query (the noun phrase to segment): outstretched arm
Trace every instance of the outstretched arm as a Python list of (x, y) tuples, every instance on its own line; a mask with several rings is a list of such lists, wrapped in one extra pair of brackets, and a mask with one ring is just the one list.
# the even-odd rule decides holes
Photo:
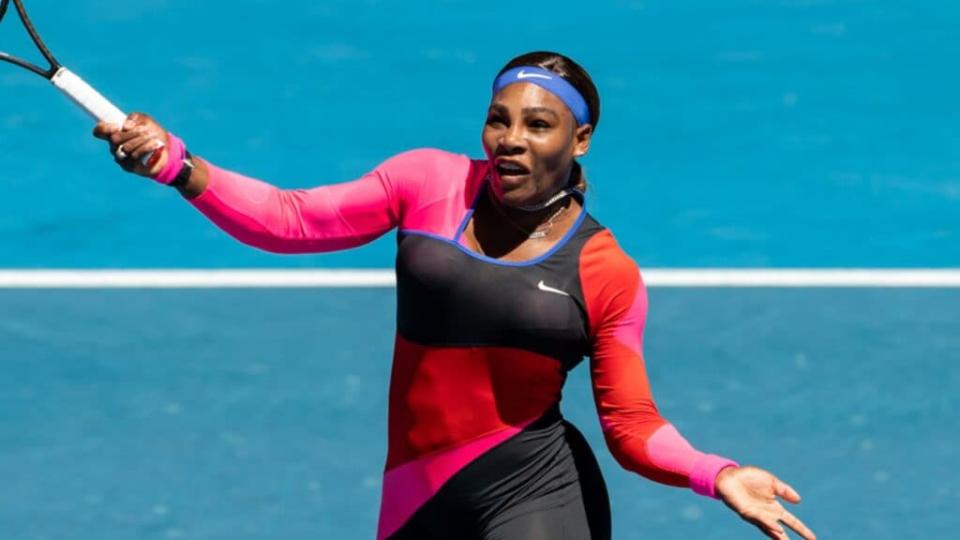
[(189, 200), (196, 208), (222, 229), (240, 241), (267, 251), (279, 253), (315, 253), (346, 249), (364, 244), (384, 234), (396, 225), (396, 215), (390, 205), (390, 193), (379, 170), (353, 181), (303, 190), (282, 190), (263, 182), (221, 169), (206, 162), (208, 182), (203, 192)]
[[(199, 158), (194, 158), (195, 167), (186, 184), (177, 188), (200, 211), (223, 230), (242, 242), (267, 251), (282, 253), (300, 253), (323, 252), (350, 248), (369, 242), (390, 230), (398, 223), (400, 208), (395, 185), (408, 172), (388, 163), (355, 181), (307, 189), (287, 190), (219, 168)], [(117, 162), (128, 171), (156, 179), (166, 167), (173, 144), (168, 143), (163, 150), (157, 141), (172, 141), (166, 131), (149, 116), (134, 113), (122, 128), (100, 123), (95, 130), (95, 136), (109, 140), (113, 153), (121, 146), (128, 157)], [(152, 163), (142, 164), (139, 159), (153, 151), (155, 158)]]

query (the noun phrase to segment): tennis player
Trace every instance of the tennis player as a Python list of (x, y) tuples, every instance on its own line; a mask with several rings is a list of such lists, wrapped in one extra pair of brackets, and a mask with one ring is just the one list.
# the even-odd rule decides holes
[[(388, 444), (378, 534), (378, 539), (610, 539), (610, 506), (600, 469), (582, 434), (560, 416), (559, 403), (567, 372), (588, 356), (595, 401), (608, 448), (623, 467), (660, 483), (688, 488), (698, 494), (719, 499), (770, 538), (787, 539), (786, 526), (808, 540), (816, 536), (777, 500), (799, 503), (799, 493), (769, 472), (695, 449), (656, 409), (645, 371), (641, 344), (648, 299), (638, 266), (619, 248), (611, 233), (586, 211), (585, 178), (577, 159), (587, 154), (600, 117), (599, 94), (587, 73), (567, 56), (536, 51), (512, 59), (496, 76), (482, 132), (483, 160), (432, 149), (413, 150), (390, 158), (356, 181), (299, 190), (281, 190), (190, 155), (182, 141), (144, 114), (132, 114), (122, 126), (99, 123), (94, 135), (107, 140), (117, 161), (127, 170), (177, 188), (193, 206), (238, 241), (275, 253), (313, 253), (352, 248), (398, 228), (397, 278), (398, 316), (389, 399)], [(162, 142), (167, 146), (145, 165), (139, 161)]]

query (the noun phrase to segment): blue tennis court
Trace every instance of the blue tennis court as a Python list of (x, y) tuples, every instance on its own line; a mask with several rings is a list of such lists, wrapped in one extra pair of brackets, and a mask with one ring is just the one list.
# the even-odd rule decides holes
[[(568, 54), (588, 68), (600, 90), (604, 113), (589, 157), (587, 206), (643, 268), (777, 268), (950, 269), (960, 268), (960, 74), (960, 5), (951, 1), (792, 0), (551, 2), (209, 1), (29, 0), (26, 4), (45, 41), (60, 59), (126, 110), (152, 113), (211, 162), (290, 188), (354, 179), (397, 151), (432, 146), (476, 157), (492, 78), (504, 62), (521, 51), (551, 49)], [(0, 289), (0, 540), (370, 538), (374, 536), (386, 445), (386, 402), (396, 307), (393, 288)], [(960, 439), (960, 288), (652, 288), (644, 343), (653, 392), (662, 411), (696, 446), (767, 468), (795, 486), (806, 499), (795, 511), (822, 538), (957, 538), (959, 497), (956, 468)], [(86, 117), (41, 79), (0, 64), (0, 268), (28, 273), (41, 269), (392, 268), (396, 240), (392, 233), (361, 249), (328, 255), (278, 256), (243, 247), (216, 229), (172, 191), (119, 172)], [(581, 364), (565, 387), (564, 414), (585, 432), (603, 468), (612, 499), (615, 539), (760, 538), (719, 503), (622, 471), (603, 446), (585, 369)], [(31, 54), (21, 28), (0, 24), (0, 47)]]
[[(271, 7), (259, 0), (224, 2), (85, 0), (29, 0), (34, 21), (59, 58), (124, 109), (148, 111), (184, 139), (193, 152), (223, 166), (292, 188), (354, 179), (394, 153), (431, 146), (479, 157), (481, 129), (493, 77), (505, 61), (525, 50), (552, 49), (567, 53), (589, 69), (601, 92), (603, 113), (591, 153), (584, 161), (590, 184), (588, 206), (643, 267), (959, 267), (960, 192), (958, 76), (960, 9), (954, 1), (936, 0), (907, 4), (896, 1), (613, 1), (586, 8), (577, 1), (483, 2), (374, 2), (293, 0)], [(323, 256), (281, 257), (264, 254), (227, 241), (173, 193), (117, 171), (104, 145), (89, 136), (90, 120), (40, 78), (10, 68), (0, 73), (0, 99), (18, 104), (0, 111), (2, 266), (19, 268), (342, 267), (390, 267), (394, 243), (390, 237), (365, 250)], [(0, 40), (20, 38), (25, 51), (30, 44), (15, 28), (3, 27)], [(557, 11), (578, 14), (527, 25)], [(149, 60), (160, 82), (141, 67)]]
[[(0, 338), (6, 376), (0, 379), (0, 473), (9, 487), (0, 496), (0, 529), (6, 539), (55, 538), (370, 538), (374, 533), (385, 447), (386, 394), (393, 325), (393, 290), (296, 289), (219, 291), (7, 291), (0, 294), (7, 315), (0, 323)], [(806, 496), (798, 511), (822, 538), (953, 538), (960, 495), (950, 480), (960, 448), (956, 435), (960, 377), (960, 290), (704, 289), (654, 289), (646, 349), (651, 380), (661, 409), (695, 443), (774, 470)], [(717, 502), (647, 481), (618, 468), (603, 446), (583, 365), (571, 373), (563, 400), (565, 414), (584, 431), (600, 458), (612, 496), (615, 538), (746, 538), (756, 534)], [(257, 311), (243, 314), (237, 307), (252, 305)], [(176, 321), (163, 329), (155, 321)]]

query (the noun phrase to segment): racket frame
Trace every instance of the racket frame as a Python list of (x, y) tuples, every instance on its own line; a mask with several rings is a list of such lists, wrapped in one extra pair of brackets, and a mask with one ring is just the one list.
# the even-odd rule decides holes
[[(30, 62), (4, 52), (0, 52), (0, 60), (9, 62), (31, 71), (49, 80), (51, 80), (57, 72), (62, 66), (53, 55), (42, 40), (32, 23), (27, 14), (21, 0), (12, 0), (18, 14), (31, 39), (42, 55), (50, 64), (50, 68), (45, 69)], [(1, 23), (9, 8), (10, 0), (0, 0), (0, 21)]]
[[(2, 22), (12, 1), (20, 18), (32, 41), (50, 65), (49, 69), (45, 69), (30, 62), (4, 52), (0, 52), (0, 60), (15, 64), (47, 79), (73, 102), (98, 121), (122, 125), (127, 115), (80, 77), (62, 65), (52, 54), (39, 35), (28, 16), (21, 0), (0, 0), (0, 22)], [(143, 164), (148, 163), (154, 152), (151, 152), (140, 159)], [(165, 145), (162, 141), (160, 148)]]

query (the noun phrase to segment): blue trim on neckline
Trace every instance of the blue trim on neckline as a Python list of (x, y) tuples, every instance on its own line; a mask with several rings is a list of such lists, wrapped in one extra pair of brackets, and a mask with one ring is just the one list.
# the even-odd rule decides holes
[(476, 207), (479, 203), (481, 197), (485, 193), (488, 183), (488, 177), (481, 181), (479, 188), (473, 199), (469, 208), (459, 225), (453, 238), (454, 242), (459, 244), (460, 238), (475, 211)]
[(581, 205), (581, 210), (575, 222), (555, 245), (545, 253), (533, 259), (522, 261), (505, 261), (484, 255), (476, 252), (461, 244), (459, 239), (475, 209), (475, 205), (479, 200), (479, 194), (474, 203), (474, 207), (470, 208), (457, 231), (456, 236), (452, 239), (436, 234), (423, 231), (401, 229), (398, 234), (405, 235), (411, 235), (427, 237), (451, 244), (464, 253), (476, 259), (498, 265), (512, 267), (522, 267), (533, 266), (544, 261), (568, 243), (571, 238), (576, 234), (587, 214), (585, 202), (582, 192), (574, 191), (581, 196), (578, 198)]

